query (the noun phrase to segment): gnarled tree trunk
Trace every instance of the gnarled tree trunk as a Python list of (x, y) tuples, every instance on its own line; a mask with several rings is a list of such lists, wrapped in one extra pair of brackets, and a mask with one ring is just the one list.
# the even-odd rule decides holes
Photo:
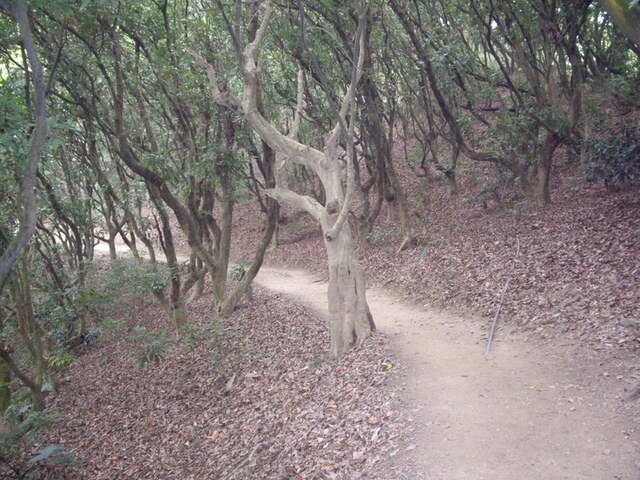
[[(324, 153), (283, 134), (263, 116), (258, 107), (258, 79), (257, 54), (267, 33), (268, 25), (273, 12), (273, 3), (266, 2), (264, 17), (251, 42), (241, 51), (240, 39), (233, 28), (228, 29), (236, 46), (242, 72), (244, 85), (242, 99), (236, 98), (231, 92), (220, 90), (216, 68), (195, 52), (190, 51), (196, 60), (207, 72), (213, 96), (216, 102), (234, 109), (245, 118), (254, 130), (275, 152), (313, 171), (320, 179), (324, 188), (326, 198), (324, 206), (311, 197), (298, 194), (288, 189), (274, 188), (266, 190), (267, 194), (276, 200), (290, 203), (312, 215), (321, 226), (328, 255), (330, 276), (328, 294), (331, 317), (331, 351), (333, 356), (338, 356), (353, 346), (359, 346), (375, 327), (366, 301), (364, 274), (353, 249), (350, 227), (347, 220), (353, 197), (356, 180), (353, 158), (353, 124), (348, 124), (347, 117), (353, 122), (354, 93), (355, 87), (361, 77), (364, 45), (362, 37), (366, 16), (363, 4), (354, 49), (354, 67), (350, 84), (343, 99), (340, 111), (334, 112), (338, 118), (338, 122), (325, 143)], [(338, 142), (342, 135), (347, 143), (347, 186), (345, 191), (342, 184), (342, 167), (337, 156)], [(299, 78), (299, 90), (302, 83)]]
[[(366, 299), (366, 288), (364, 272), (358, 261), (353, 248), (350, 229), (344, 227), (333, 241), (324, 240), (328, 257), (329, 277), (328, 298), (331, 326), (331, 354), (335, 357), (355, 346), (360, 346), (375, 328)], [(325, 222), (330, 222), (335, 215), (327, 215), (321, 223), (325, 232)]]

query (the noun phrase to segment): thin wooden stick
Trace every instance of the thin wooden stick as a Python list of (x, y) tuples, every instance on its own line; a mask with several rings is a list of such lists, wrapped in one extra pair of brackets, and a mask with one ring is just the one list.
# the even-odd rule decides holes
[(492, 344), (495, 334), (499, 317), (502, 307), (505, 295), (511, 281), (511, 278), (509, 278), (506, 283), (503, 289), (500, 301), (494, 319), (488, 338), (486, 350), (486, 354), (490, 353)]
[(637, 399), (640, 398), (640, 384), (638, 385), (637, 385), (627, 397), (625, 401), (632, 401)]
[[(500, 300), (494, 319), (487, 341), (486, 354), (490, 353), (492, 344), (495, 334), (497, 327), (499, 317), (503, 304), (506, 292), (509, 286), (511, 281), (511, 277), (509, 277), (503, 289)], [(514, 262), (515, 263), (520, 255), (520, 241), (519, 236), (516, 236), (516, 253), (515, 257)]]

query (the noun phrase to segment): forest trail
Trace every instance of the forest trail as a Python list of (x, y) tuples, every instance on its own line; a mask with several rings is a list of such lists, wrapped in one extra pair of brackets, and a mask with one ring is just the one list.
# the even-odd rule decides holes
[[(461, 319), (448, 314), (402, 303), (380, 289), (370, 288), (367, 295), (370, 307), (379, 330), (391, 337), (398, 358), (406, 368), (406, 376), (400, 380), (407, 393), (406, 403), (416, 429), (415, 449), (410, 446), (412, 457), (420, 460), (419, 473), (430, 480), (471, 480), (606, 479), (637, 480), (640, 476), (640, 439), (636, 417), (632, 421), (633, 407), (623, 406), (611, 387), (616, 381), (595, 361), (573, 356), (562, 348), (536, 341), (525, 341), (517, 336), (500, 331), (492, 353), (485, 354), (486, 327), (471, 319)], [(326, 284), (301, 271), (263, 268), (256, 279), (258, 285), (306, 304), (327, 317)]]

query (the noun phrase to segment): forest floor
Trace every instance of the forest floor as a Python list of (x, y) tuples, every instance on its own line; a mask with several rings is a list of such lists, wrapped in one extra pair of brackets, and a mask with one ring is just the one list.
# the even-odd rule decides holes
[[(368, 300), (380, 330), (364, 347), (335, 362), (329, 360), (326, 321), (326, 260), (319, 230), (306, 218), (284, 208), (280, 247), (270, 251), (253, 300), (244, 300), (229, 321), (217, 322), (206, 296), (188, 308), (199, 342), (171, 337), (162, 363), (136, 366), (136, 324), (158, 332), (168, 323), (159, 306), (133, 297), (121, 326), (91, 347), (70, 367), (63, 390), (52, 398), (52, 405), (63, 416), (48, 440), (61, 443), (83, 460), (78, 478), (273, 479), (474, 480), (601, 479), (636, 480), (640, 475), (640, 401), (624, 402), (640, 379), (637, 351), (640, 346), (640, 197), (637, 191), (608, 194), (595, 187), (569, 188), (571, 180), (559, 175), (562, 184), (551, 207), (541, 211), (520, 200), (505, 200), (502, 208), (478, 208), (473, 189), (461, 176), (461, 185), (471, 193), (450, 198), (444, 184), (431, 180), (428, 199), (406, 178), (419, 243), (404, 252), (396, 251), (400, 238), (391, 210), (383, 212), (368, 242), (356, 233), (357, 252), (369, 278)], [(260, 216), (250, 202), (235, 209), (234, 259), (249, 259), (260, 232)], [(485, 355), (486, 339), (505, 282), (509, 284), (492, 353)]]
[[(400, 386), (416, 435), (405, 447), (415, 454), (400, 456), (416, 478), (473, 480), (488, 479), (640, 479), (640, 400), (625, 402), (640, 380), (640, 201), (638, 187), (610, 193), (600, 185), (585, 184), (569, 161), (554, 168), (554, 203), (544, 208), (530, 204), (517, 190), (503, 189), (494, 203), (484, 204), (482, 188), (493, 175), (488, 167), (468, 164), (459, 171), (459, 194), (452, 196), (442, 178), (419, 179), (404, 167), (398, 168), (407, 192), (417, 243), (401, 253), (397, 249), (402, 239), (393, 205), (385, 204), (369, 238), (363, 238), (352, 221), (357, 253), (367, 275), (369, 301), (380, 329), (392, 338), (392, 351), (405, 370)], [(279, 246), (268, 253), (267, 266), (281, 275), (270, 275), (265, 284), (323, 312), (326, 294), (320, 282), (328, 280), (322, 235), (311, 220), (284, 206)], [(236, 211), (235, 258), (249, 258), (261, 225), (249, 203)], [(506, 291), (493, 353), (485, 354), (487, 336), (506, 284)], [(301, 270), (316, 280), (299, 276)]]
[[(398, 387), (390, 380), (403, 369), (392, 362), (387, 339), (382, 333), (375, 336), (365, 346), (335, 361), (328, 357), (329, 341), (324, 319), (303, 305), (257, 287), (251, 300), (246, 300), (227, 321), (215, 318), (208, 290), (202, 298), (190, 305), (190, 325), (180, 334), (167, 327), (168, 317), (153, 300), (131, 293), (122, 300), (118, 311), (125, 314), (113, 319), (97, 341), (77, 352), (77, 360), (70, 366), (59, 391), (50, 398), (49, 405), (60, 417), (43, 440), (44, 444), (60, 444), (77, 457), (80, 463), (72, 468), (53, 467), (39, 478), (105, 480), (123, 479), (228, 480), (254, 479), (293, 480), (318, 479), (405, 479), (402, 464), (389, 476), (378, 475), (384, 461), (399, 454), (406, 424)], [(155, 351), (158, 357), (141, 365), (139, 359)], [(119, 286), (125, 292), (130, 286), (123, 275)], [(109, 275), (106, 262), (102, 263), (103, 278)]]
[[(367, 293), (370, 307), (379, 329), (390, 336), (394, 353), (406, 368), (400, 382), (409, 422), (415, 429), (413, 438), (406, 439), (405, 453), (393, 462), (399, 471), (412, 473), (406, 478), (423, 478), (431, 480), (594, 479), (637, 479), (640, 472), (640, 435), (637, 428), (639, 411), (637, 407), (621, 404), (616, 391), (618, 380), (608, 370), (615, 362), (604, 365), (580, 348), (526, 340), (516, 332), (503, 332), (491, 353), (485, 355), (486, 333), (483, 322), (404, 302), (382, 289), (370, 288)], [(302, 302), (327, 317), (326, 285), (304, 271), (284, 269), (262, 269), (257, 280), (259, 284), (296, 302)]]

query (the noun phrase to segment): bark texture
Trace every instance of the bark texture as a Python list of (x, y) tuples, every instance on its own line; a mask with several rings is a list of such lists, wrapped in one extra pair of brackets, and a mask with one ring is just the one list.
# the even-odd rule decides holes
[[(219, 104), (233, 109), (242, 115), (264, 142), (280, 156), (309, 169), (317, 175), (322, 183), (326, 196), (325, 206), (310, 197), (282, 188), (269, 188), (265, 192), (276, 201), (289, 203), (313, 216), (321, 226), (328, 255), (330, 276), (328, 293), (329, 309), (331, 313), (331, 354), (336, 357), (353, 347), (361, 344), (374, 328), (373, 323), (366, 300), (364, 272), (359, 264), (353, 248), (350, 226), (347, 221), (355, 188), (356, 180), (353, 158), (353, 124), (346, 120), (353, 119), (354, 91), (362, 73), (363, 53), (364, 45), (362, 35), (365, 26), (366, 12), (362, 10), (354, 48), (354, 66), (350, 83), (339, 110), (336, 109), (337, 123), (328, 137), (322, 152), (284, 134), (265, 118), (259, 107), (258, 52), (268, 30), (268, 26), (273, 13), (273, 4), (267, 1), (260, 27), (251, 35), (252, 41), (240, 50), (240, 40), (233, 28), (228, 29), (238, 49), (244, 86), (242, 98), (237, 98), (230, 92), (221, 90), (215, 65), (206, 60), (196, 52), (189, 52), (207, 72), (214, 100)], [(343, 137), (347, 146), (347, 184), (345, 189), (342, 184), (343, 172), (338, 156), (338, 142)], [(301, 95), (297, 98), (300, 106)]]
[(46, 87), (43, 68), (41, 64), (33, 41), (26, 3), (21, 0), (12, 1), (8, 0), (1, 0), (0, 9), (12, 16), (19, 26), (21, 42), (27, 54), (34, 90), (34, 111), (35, 123), (24, 169), (20, 174), (21, 179), (20, 188), (20, 194), (22, 211), (20, 227), (16, 236), (0, 257), (0, 291), (4, 285), (20, 253), (29, 242), (35, 231), (36, 225), (37, 202), (35, 190), (36, 177), (39, 160), (44, 150), (47, 132), (46, 107), (45, 97), (46, 93)]

